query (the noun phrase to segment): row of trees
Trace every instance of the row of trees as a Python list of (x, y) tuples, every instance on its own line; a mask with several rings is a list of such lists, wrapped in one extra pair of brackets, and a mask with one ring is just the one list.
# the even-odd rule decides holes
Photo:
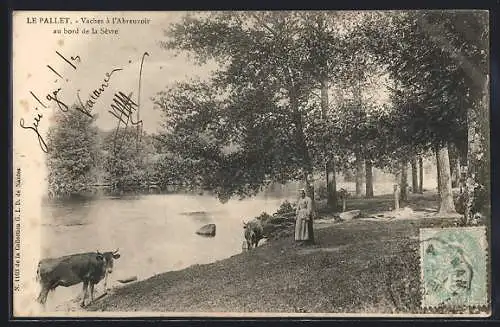
[(357, 192), (361, 194), (362, 174), (366, 175), (366, 196), (373, 195), (372, 171), (375, 166), (395, 173), (405, 196), (409, 166), (412, 170), (413, 191), (421, 190), (423, 182), (414, 180), (418, 170), (422, 179), (422, 157), (432, 154), (437, 159), (439, 192), (441, 196), (440, 212), (444, 214), (455, 211), (452, 195), (451, 168), (466, 164), (468, 172), (466, 221), (488, 203), (478, 201), (478, 193), (489, 194), (488, 55), (488, 22), (486, 13), (470, 11), (410, 11), (406, 12), (217, 12), (199, 15), (189, 15), (166, 31), (162, 47), (190, 55), (201, 65), (212, 60), (220, 64), (208, 80), (190, 80), (158, 92), (153, 104), (164, 113), (162, 131), (156, 135), (138, 135), (135, 127), (104, 133), (95, 128), (94, 121), (73, 110), (57, 115), (58, 123), (49, 131), (49, 185), (55, 195), (64, 195), (85, 192), (89, 184), (107, 183), (118, 193), (154, 180), (163, 188), (169, 185), (181, 185), (185, 189), (213, 191), (222, 201), (233, 196), (252, 196), (268, 183), (301, 180), (311, 187), (313, 176), (324, 176), (329, 207), (337, 208), (336, 172), (356, 170)]
[[(47, 156), (49, 189), (53, 196), (64, 198), (79, 195), (88, 195), (94, 193), (97, 187), (104, 186), (115, 195), (124, 192), (143, 192), (153, 183), (162, 190), (201, 191), (202, 187), (189, 177), (196, 177), (192, 170), (196, 165), (180, 155), (182, 152), (181, 148), (188, 148), (192, 145), (189, 140), (179, 140), (175, 142), (177, 149), (160, 141), (157, 135), (143, 133), (139, 134), (134, 126), (126, 128), (121, 127), (116, 130), (106, 131), (99, 130), (96, 125), (97, 115), (91, 118), (81, 114), (76, 110), (70, 110), (66, 112), (57, 112), (55, 118), (56, 122), (50, 127), (48, 137), (49, 152)], [(347, 178), (351, 175), (351, 170), (348, 164), (342, 171)], [(366, 183), (371, 186), (373, 194), (373, 183), (371, 178), (367, 178)], [(187, 132), (186, 137), (193, 136)]]
[[(488, 20), (485, 12), (463, 11), (417, 11), (409, 12), (326, 13), (322, 12), (221, 12), (189, 16), (165, 32), (164, 48), (190, 54), (200, 65), (213, 60), (220, 65), (208, 81), (195, 80), (181, 83), (158, 93), (154, 100), (157, 107), (165, 113), (164, 130), (159, 137), (168, 150), (175, 154), (180, 166), (190, 173), (181, 177), (185, 183), (213, 190), (221, 198), (254, 195), (268, 181), (284, 182), (301, 178), (309, 186), (314, 173), (324, 172), (328, 190), (328, 204), (333, 207), (337, 206), (335, 172), (347, 168), (356, 168), (360, 174), (364, 163), (368, 177), (373, 167), (390, 169), (404, 181), (409, 163), (415, 168), (421, 156), (431, 152), (437, 156), (441, 200), (440, 213), (455, 212), (451, 189), (450, 148), (456, 149), (456, 158), (466, 158), (469, 181), (468, 193), (471, 202), (479, 185), (489, 190), (488, 93)], [(369, 92), (368, 83), (389, 91), (385, 103)]]

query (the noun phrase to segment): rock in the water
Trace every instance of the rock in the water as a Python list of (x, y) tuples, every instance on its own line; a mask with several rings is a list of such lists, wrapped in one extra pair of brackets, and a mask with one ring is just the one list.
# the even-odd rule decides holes
[(352, 210), (344, 212), (343, 212), (339, 214), (341, 220), (347, 221), (350, 220), (357, 218), (359, 218), (361, 214), (361, 210)]
[(202, 226), (197, 232), (196, 230), (196, 234), (204, 236), (214, 237), (216, 234), (216, 225), (214, 224), (209, 224)]

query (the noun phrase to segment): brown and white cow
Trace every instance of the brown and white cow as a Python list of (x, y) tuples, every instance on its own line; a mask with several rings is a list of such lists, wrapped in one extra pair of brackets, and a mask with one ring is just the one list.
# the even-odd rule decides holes
[(98, 251), (94, 252), (74, 254), (56, 258), (49, 258), (43, 259), (39, 262), (37, 270), (37, 279), (41, 285), (41, 290), (37, 300), (40, 304), (45, 305), (49, 291), (55, 290), (58, 286), (69, 287), (83, 282), (83, 298), (80, 306), (85, 307), (85, 301), (88, 296), (88, 291), (90, 287), (90, 304), (94, 299), (94, 286), (105, 278), (105, 282), (104, 286), (106, 290), (108, 274), (112, 273), (114, 264), (114, 260), (120, 258), (118, 249), (112, 252), (107, 252), (101, 253)]

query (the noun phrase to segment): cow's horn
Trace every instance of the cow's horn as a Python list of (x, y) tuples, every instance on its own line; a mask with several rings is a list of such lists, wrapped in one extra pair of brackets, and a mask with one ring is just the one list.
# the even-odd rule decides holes
[(117, 248), (114, 252), (113, 250), (113, 254), (117, 254), (119, 252), (119, 248)]

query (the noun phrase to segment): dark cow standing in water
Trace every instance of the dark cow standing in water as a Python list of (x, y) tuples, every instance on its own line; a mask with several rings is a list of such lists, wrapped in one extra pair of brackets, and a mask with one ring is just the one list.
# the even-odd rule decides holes
[(94, 301), (94, 286), (105, 277), (105, 282), (104, 286), (106, 289), (108, 274), (112, 273), (114, 259), (121, 258), (118, 249), (112, 252), (94, 252), (69, 255), (57, 258), (51, 258), (43, 259), (39, 262), (37, 272), (37, 279), (40, 283), (42, 288), (37, 299), (38, 302), (45, 305), (48, 293), (59, 286), (69, 287), (83, 282), (83, 298), (80, 306), (85, 307), (85, 301), (88, 295), (88, 290), (90, 286), (90, 302)]
[(247, 223), (243, 222), (244, 233), (247, 244), (247, 249), (250, 250), (253, 248), (257, 247), (259, 242), (263, 237), (263, 228), (260, 222), (256, 220), (253, 220)]

